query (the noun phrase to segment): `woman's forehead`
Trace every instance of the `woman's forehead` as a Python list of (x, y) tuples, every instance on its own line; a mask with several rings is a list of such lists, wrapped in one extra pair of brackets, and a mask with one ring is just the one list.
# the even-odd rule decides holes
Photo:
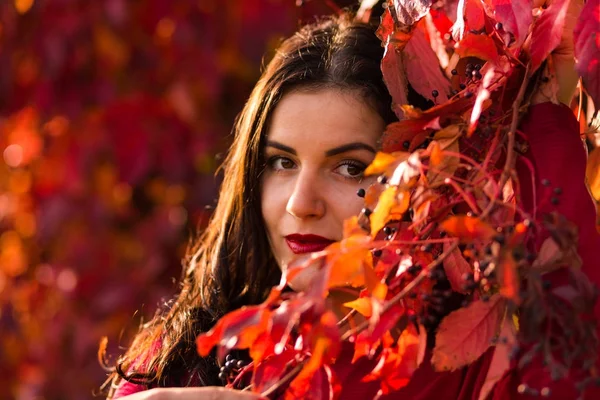
[(285, 94), (273, 112), (267, 133), (267, 140), (300, 142), (311, 141), (323, 144), (330, 143), (334, 144), (351, 141), (364, 141), (370, 143), (376, 143), (382, 133), (385, 126), (383, 119), (365, 99), (358, 90), (343, 90), (332, 88), (296, 91)]

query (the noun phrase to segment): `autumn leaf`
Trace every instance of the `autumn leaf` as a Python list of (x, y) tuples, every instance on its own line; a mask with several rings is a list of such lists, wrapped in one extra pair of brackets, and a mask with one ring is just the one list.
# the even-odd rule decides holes
[(389, 185), (401, 185), (407, 187), (413, 186), (416, 181), (416, 179), (420, 174), (420, 170), (421, 164), (420, 157), (418, 153), (412, 153), (408, 158), (408, 159), (402, 162), (397, 166), (389, 180)]
[(483, 60), (496, 62), (498, 58), (498, 52), (495, 44), (492, 38), (484, 34), (476, 34), (469, 32), (464, 35), (463, 39), (456, 43), (455, 48), (456, 53), (461, 57), (476, 57)]
[(570, 2), (576, 0), (553, 0), (550, 4), (547, 9), (543, 10), (533, 26), (530, 51), (531, 59), (531, 73), (535, 72), (543, 62), (560, 43), (565, 24), (565, 19)]
[(586, 176), (587, 184), (593, 197), (598, 201), (600, 201), (600, 147), (597, 147), (589, 154), (586, 167)]
[(387, 223), (389, 214), (392, 209), (397, 203), (396, 195), (398, 190), (398, 186), (388, 186), (380, 196), (379, 201), (376, 207), (370, 217), (371, 231), (372, 236), (375, 236), (385, 225)]
[[(382, 152), (378, 152), (374, 159), (364, 172), (364, 176), (378, 175), (386, 172), (390, 165), (398, 161), (399, 158), (402, 158), (403, 155), (399, 154), (394, 155), (389, 153)], [(408, 156), (408, 153), (405, 154)]]
[(443, 230), (463, 241), (469, 241), (476, 240), (487, 241), (495, 234), (495, 230), (485, 222), (475, 217), (459, 215), (461, 216), (452, 216), (447, 219), (440, 225)]
[[(469, 263), (465, 259), (461, 253), (460, 249), (456, 248), (443, 260), (443, 265), (447, 278), (451, 285), (452, 290), (461, 293), (465, 293), (467, 292), (463, 287), (465, 282), (463, 278), (465, 274), (473, 273), (473, 269)], [(451, 245), (446, 241), (443, 246), (445, 252)]]
[(533, 20), (532, 11), (532, 0), (483, 0), (487, 6), (485, 9), (494, 20), (502, 24), (502, 29), (506, 32), (512, 33), (514, 39), (514, 43), (506, 43), (507, 46), (516, 47), (521, 46), (529, 32), (530, 26)]
[(457, 6), (456, 20), (451, 29), (454, 40), (458, 42), (463, 39), (465, 31), (472, 30), (477, 31), (481, 31), (485, 24), (483, 8), (480, 0), (459, 0)]
[[(425, 36), (421, 30), (415, 30), (411, 38), (404, 49), (403, 56), (404, 64), (408, 81), (414, 90), (415, 90), (424, 97), (434, 102), (445, 102), (448, 98), (447, 94), (450, 89), (450, 82), (442, 73), (437, 56), (433, 51)], [(434, 90), (436, 91), (436, 96), (433, 96)]]
[(428, 13), (432, 3), (432, 0), (393, 0), (393, 5), (398, 22), (406, 26), (411, 26), (417, 22)]
[(505, 311), (506, 305), (505, 301), (499, 294), (495, 294), (486, 302), (479, 300), (473, 302), (466, 307), (452, 312), (442, 320), (436, 335), (436, 342), (431, 361), (436, 371), (452, 371), (467, 365), (479, 358), (489, 347), (492, 339), (496, 334)]
[[(327, 283), (327, 288), (346, 286), (360, 287), (365, 285), (365, 268), (372, 268), (372, 256), (370, 250), (366, 248), (354, 247), (351, 240), (346, 239), (340, 243), (347, 248), (340, 253), (331, 255), (328, 259), (330, 271)], [(354, 243), (358, 245), (359, 243), (355, 241)]]
[(256, 393), (262, 393), (262, 392), (278, 382), (286, 372), (286, 367), (294, 363), (297, 352), (292, 349), (287, 349), (278, 354), (273, 354), (256, 364), (252, 377), (252, 391)]
[(504, 251), (496, 268), (497, 279), (500, 286), (500, 294), (518, 305), (521, 301), (519, 293), (520, 289), (520, 281), (516, 263), (510, 251)]
[(588, 93), (592, 98), (597, 109), (600, 104), (600, 34), (598, 30), (600, 23), (600, 0), (587, 0), (582, 10), (577, 24), (574, 30), (575, 56), (577, 71), (582, 78), (585, 87)]
[(235, 348), (249, 348), (256, 339), (266, 328), (270, 313), (263, 305), (258, 306), (246, 306), (232, 312), (221, 318), (213, 328), (209, 332), (199, 335), (196, 340), (197, 350), (201, 356), (206, 357), (215, 346), (219, 345), (219, 358), (223, 357), (226, 351)]
[(422, 348), (422, 338), (413, 325), (408, 325), (401, 334), (394, 346), (384, 348), (374, 369), (362, 380), (366, 382), (376, 380), (381, 381), (381, 392), (385, 394), (398, 390), (407, 385), (415, 370), (417, 369)]
[(517, 343), (516, 333), (516, 328), (512, 318), (508, 317), (501, 322), (502, 326), (500, 332), (488, 370), (482, 387), (479, 396), (479, 400), (486, 400), (497, 382), (502, 378), (504, 374), (510, 367), (510, 355), (514, 347)]
[(399, 152), (406, 151), (406, 158), (413, 151), (428, 137), (432, 130), (426, 128), (429, 122), (435, 118), (430, 119), (406, 119), (388, 125), (381, 139), (383, 151), (387, 153)]
[(355, 310), (362, 315), (368, 318), (372, 315), (372, 299), (369, 297), (361, 297), (357, 299), (343, 304), (344, 306)]

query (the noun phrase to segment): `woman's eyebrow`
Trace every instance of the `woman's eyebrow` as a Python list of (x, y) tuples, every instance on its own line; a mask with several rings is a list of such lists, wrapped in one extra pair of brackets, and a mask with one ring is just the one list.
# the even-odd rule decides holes
[[(328, 157), (334, 156), (346, 152), (354, 150), (366, 150), (371, 152), (375, 154), (376, 150), (371, 146), (365, 143), (359, 142), (354, 142), (343, 145), (330, 149), (325, 152), (325, 156)], [(293, 155), (297, 155), (296, 150), (290, 147), (276, 141), (270, 140), (266, 144), (267, 147), (272, 147), (284, 151)]]
[(296, 150), (290, 147), (275, 141), (269, 140), (266, 144), (267, 147), (273, 147), (291, 154), (293, 155), (297, 155), (297, 154)]
[(325, 154), (328, 158), (329, 157), (353, 150), (366, 150), (371, 152), (375, 154), (376, 150), (371, 146), (365, 143), (359, 142), (352, 142), (354, 143), (349, 143), (326, 151)]

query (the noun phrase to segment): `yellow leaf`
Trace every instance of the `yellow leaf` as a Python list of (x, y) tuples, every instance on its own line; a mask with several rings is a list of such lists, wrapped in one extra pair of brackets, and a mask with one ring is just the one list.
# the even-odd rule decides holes
[(600, 201), (600, 146), (591, 152), (588, 158), (586, 169), (586, 177), (589, 188), (592, 195), (597, 201)]
[(397, 157), (393, 155), (388, 153), (378, 152), (375, 157), (373, 161), (367, 168), (364, 172), (365, 176), (381, 174), (385, 172), (390, 165), (396, 161)]
[(362, 315), (368, 318), (372, 316), (372, 307), (371, 298), (367, 297), (363, 297), (343, 304), (344, 306), (355, 310)]
[(495, 234), (495, 230), (488, 224), (475, 217), (465, 216), (451, 216), (440, 224), (441, 228), (452, 235), (464, 241), (480, 240), (485, 241), (490, 239)]
[(378, 204), (373, 212), (370, 217), (371, 229), (371, 233), (374, 237), (385, 225), (388, 220), (389, 215), (391, 210), (397, 203), (396, 196), (397, 190), (397, 186), (391, 186), (386, 188), (379, 198)]

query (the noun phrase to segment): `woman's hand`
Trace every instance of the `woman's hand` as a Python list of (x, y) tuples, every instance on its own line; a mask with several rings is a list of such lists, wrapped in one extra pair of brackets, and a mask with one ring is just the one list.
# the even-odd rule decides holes
[(229, 389), (221, 387), (202, 387), (200, 388), (156, 388), (123, 397), (124, 400), (256, 400), (264, 398), (258, 394), (246, 391), (241, 391)]
[[(573, 32), (584, 4), (584, 0), (568, 0), (569, 4), (560, 43), (550, 56), (553, 68), (548, 75), (548, 69), (543, 73), (551, 79), (546, 83), (541, 84), (534, 96), (532, 100), (533, 104), (550, 101), (555, 97), (559, 101), (569, 106), (575, 93), (579, 77), (575, 69), (574, 45)], [(533, 0), (534, 9), (545, 5), (548, 6), (555, 0)]]

